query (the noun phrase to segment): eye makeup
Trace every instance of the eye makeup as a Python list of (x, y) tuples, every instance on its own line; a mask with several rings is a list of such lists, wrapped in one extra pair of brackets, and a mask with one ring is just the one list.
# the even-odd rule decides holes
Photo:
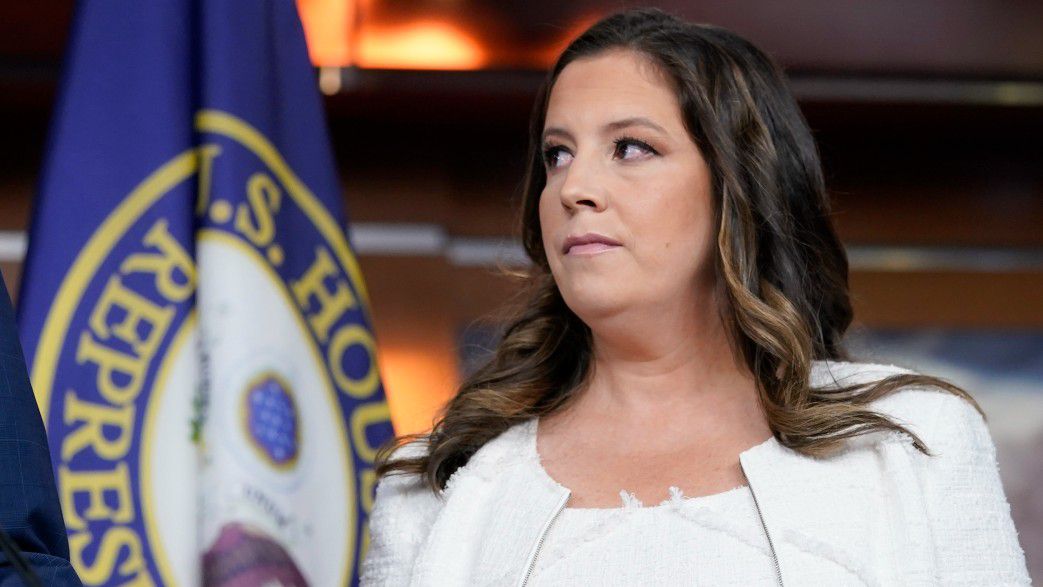
[[(623, 135), (612, 141), (615, 146), (614, 155), (625, 154), (627, 146), (635, 146), (652, 155), (658, 156), (659, 152), (646, 142), (628, 135)], [(545, 166), (552, 169), (557, 167), (554, 163), (560, 151), (568, 151), (563, 145), (556, 145), (548, 142), (544, 144), (543, 153), (543, 161)]]

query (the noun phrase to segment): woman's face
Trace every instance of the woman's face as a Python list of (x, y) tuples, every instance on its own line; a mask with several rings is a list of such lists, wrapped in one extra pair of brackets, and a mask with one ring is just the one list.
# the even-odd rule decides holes
[[(563, 69), (551, 91), (544, 129), (544, 155), (547, 181), (539, 202), (542, 239), (552, 273), (566, 303), (585, 322), (633, 308), (668, 311), (681, 305), (710, 301), (713, 288), (713, 214), (709, 168), (683, 125), (680, 107), (671, 85), (642, 54), (624, 50), (614, 50), (574, 61)], [(618, 246), (592, 244), (565, 249), (567, 237), (596, 233), (617, 242)]]

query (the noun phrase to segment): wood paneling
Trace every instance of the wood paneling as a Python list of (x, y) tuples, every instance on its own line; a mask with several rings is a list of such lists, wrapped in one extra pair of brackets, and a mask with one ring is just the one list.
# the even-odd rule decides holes
[(373, 327), (378, 347), (378, 358), (395, 429), (398, 434), (420, 432), (430, 427), (432, 416), (455, 391), (458, 384), (455, 333), (457, 322), (453, 313), (455, 289), (452, 284), (449, 268), (441, 258), (370, 257), (359, 259), (370, 297)]
[(988, 272), (853, 272), (850, 281), (856, 318), (863, 325), (882, 328), (914, 328), (929, 327), (1010, 329), (1043, 329), (1043, 271)]

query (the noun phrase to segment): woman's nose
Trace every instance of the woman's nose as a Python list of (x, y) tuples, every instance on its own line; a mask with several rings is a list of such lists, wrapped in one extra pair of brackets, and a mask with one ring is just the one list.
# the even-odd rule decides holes
[(560, 193), (563, 205), (567, 208), (574, 211), (585, 206), (600, 210), (604, 209), (606, 198), (599, 178), (600, 174), (596, 168), (596, 162), (576, 156), (571, 162), (566, 170)]

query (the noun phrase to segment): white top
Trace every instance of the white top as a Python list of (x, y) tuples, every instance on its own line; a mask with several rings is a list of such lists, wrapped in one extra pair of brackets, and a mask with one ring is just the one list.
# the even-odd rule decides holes
[[(644, 506), (638, 498), (624, 489), (620, 491), (621, 506), (614, 508), (565, 508), (552, 523), (538, 554), (527, 587), (555, 585), (773, 585), (777, 580), (769, 545), (748, 486), (744, 485), (723, 492), (705, 496), (685, 497), (678, 487), (669, 487), (669, 497), (656, 506)], [(532, 474), (556, 483), (541, 465), (536, 447), (536, 418), (526, 423), (528, 463)]]

